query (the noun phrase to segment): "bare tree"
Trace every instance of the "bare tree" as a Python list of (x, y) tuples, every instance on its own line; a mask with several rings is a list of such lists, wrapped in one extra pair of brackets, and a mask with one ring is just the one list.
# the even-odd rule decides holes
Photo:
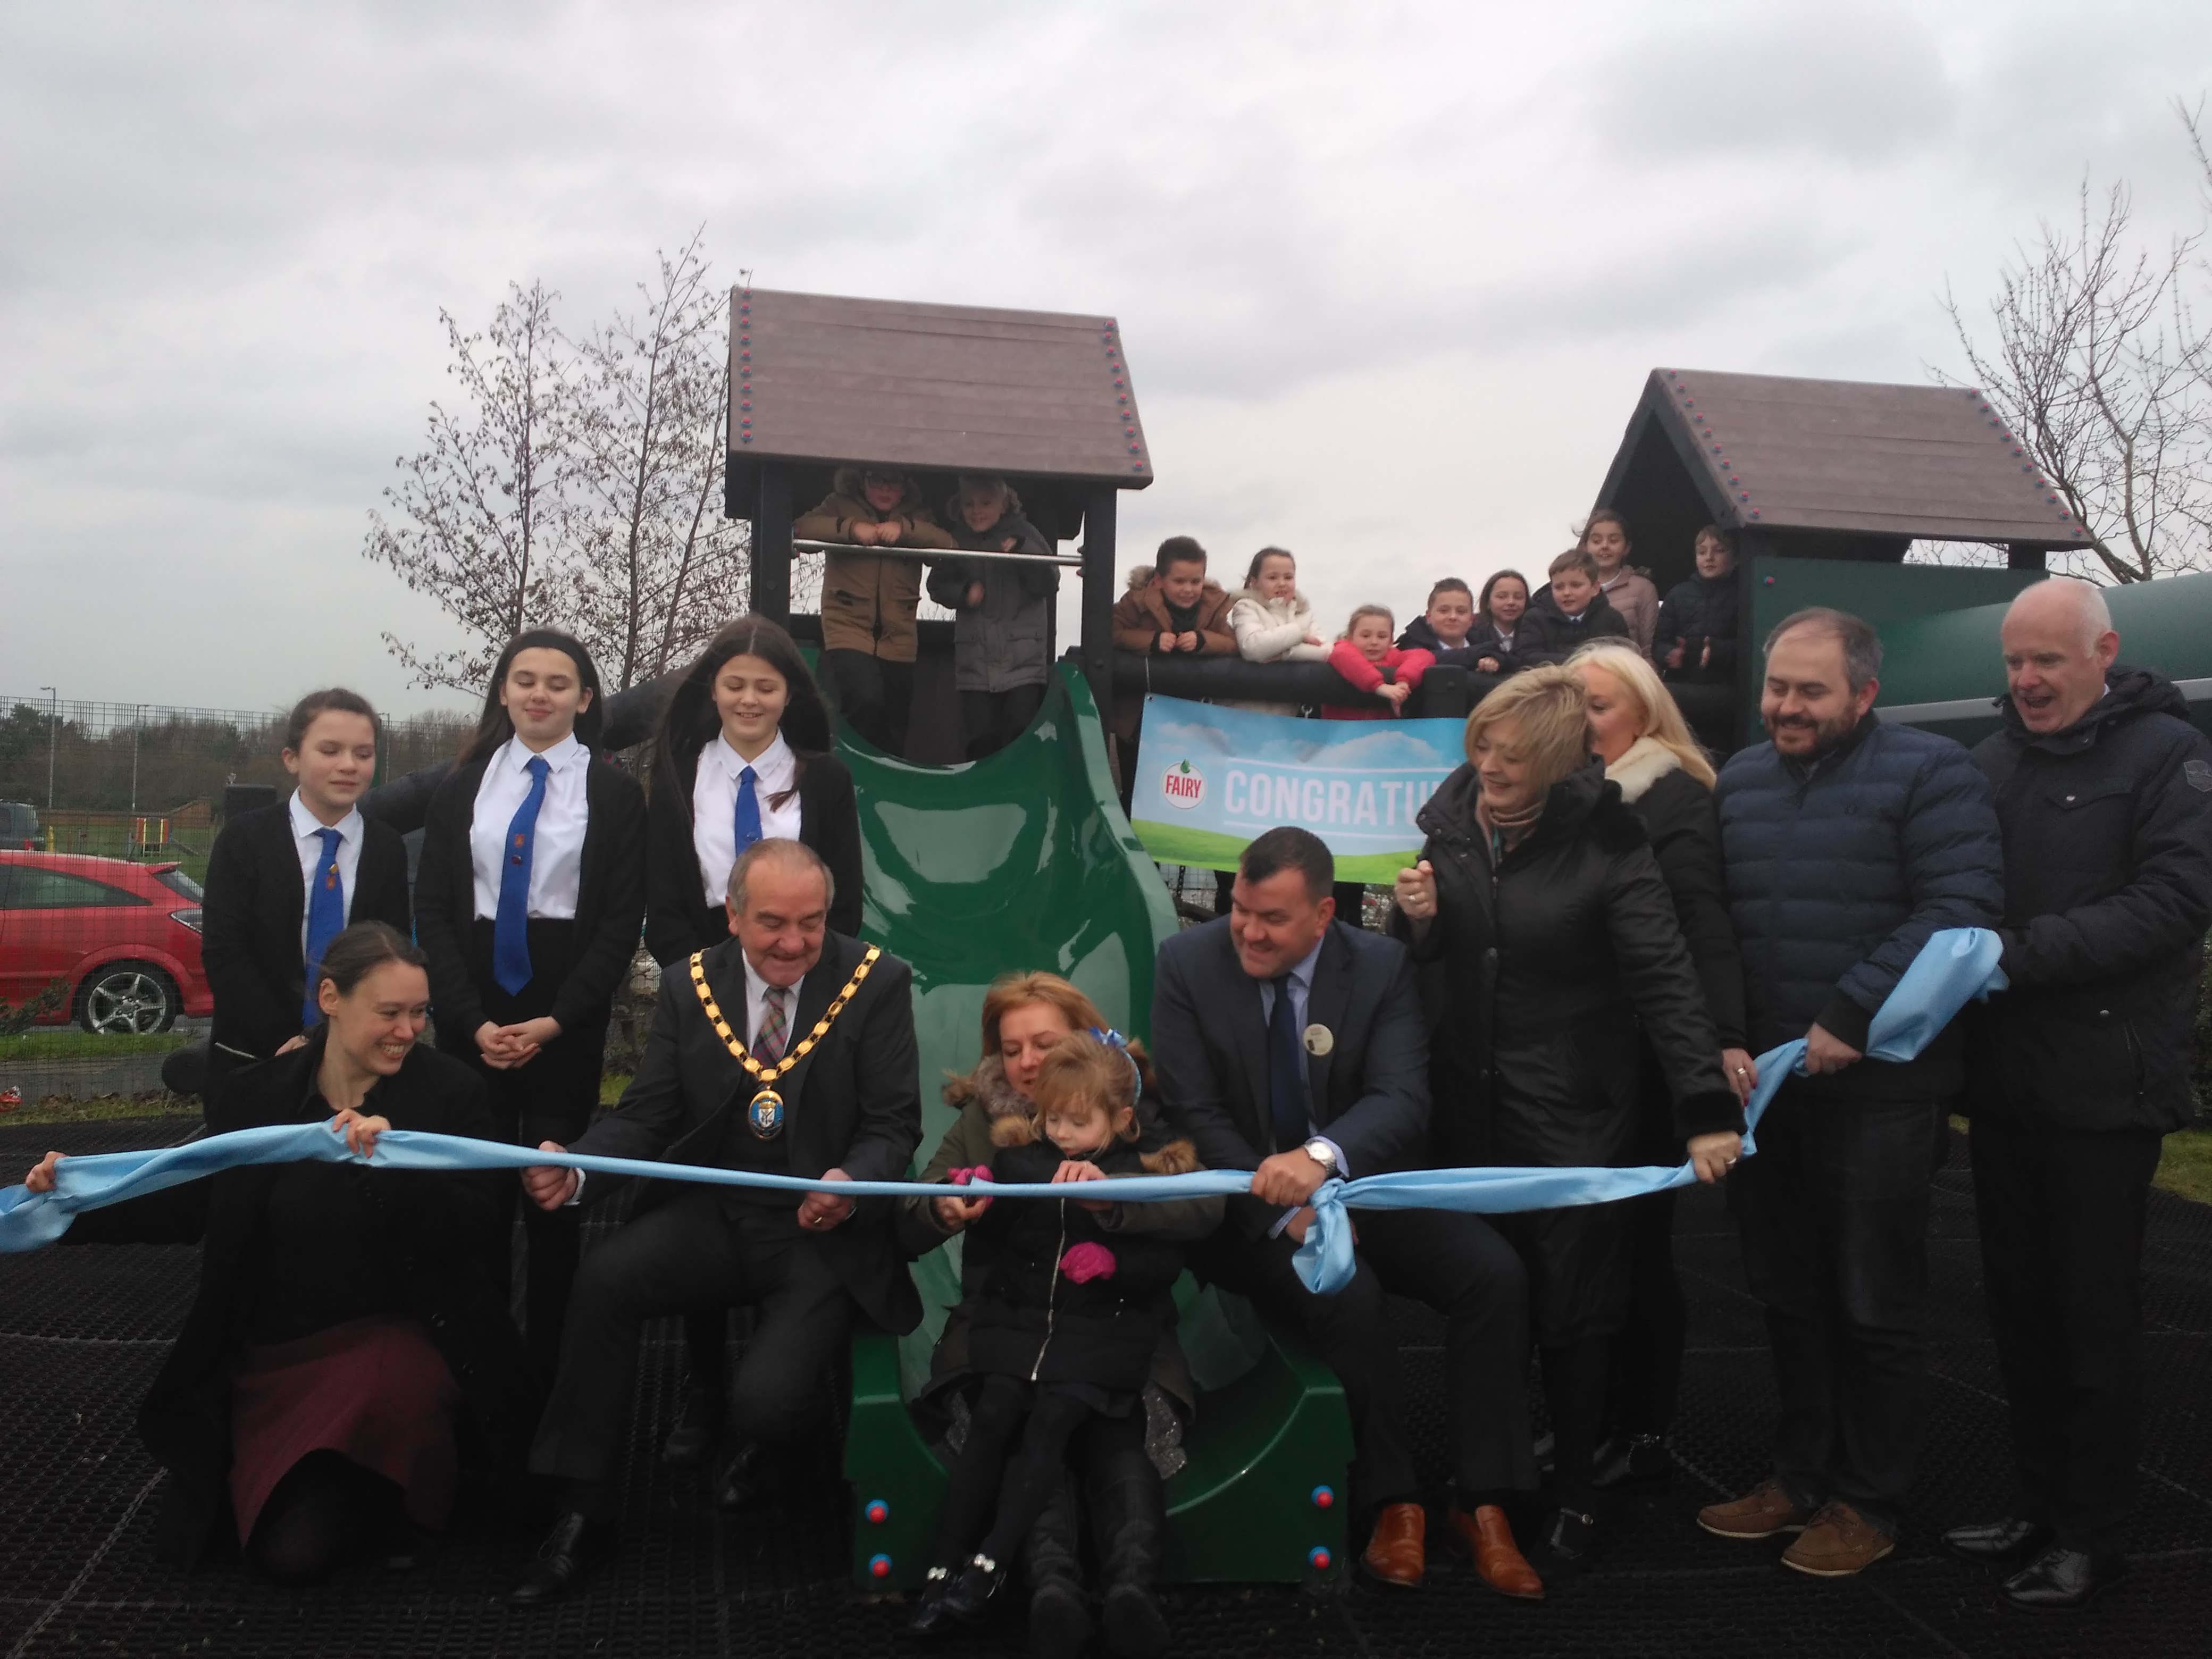
[(576, 458), (567, 522), (577, 556), (569, 574), (576, 623), (611, 684), (622, 689), (653, 676), (719, 625), (732, 608), (744, 565), (746, 538), (716, 512), (725, 459), (727, 375), (724, 296), (709, 284), (701, 231), (672, 256), (660, 252), (656, 282), (638, 286), (643, 308), (632, 315), (618, 313), (580, 339)]
[(527, 623), (561, 622), (570, 595), (562, 577), (562, 504), (574, 460), (573, 374), (551, 313), (556, 295), (535, 282), (526, 291), (513, 283), (484, 333), (465, 334), (451, 313), (440, 310), (452, 355), (446, 371), (459, 386), (455, 407), (432, 403), (426, 450), (395, 461), (403, 480), (382, 491), (393, 520), (373, 510), (363, 556), (389, 566), (412, 590), (430, 596), (473, 637), (460, 649), (424, 653), (386, 632), (384, 641), (421, 684), (480, 690), (505, 641)]
[[(2196, 257), (2199, 236), (2178, 237), (2159, 255), (2133, 246), (2129, 191), (2117, 185), (2100, 201), (2084, 181), (2073, 231), (2043, 224), (2039, 242), (2003, 270), (1990, 309), (1996, 343), (1985, 348), (1948, 291), (1944, 301), (1968, 366), (2046, 487), (2090, 534), (2087, 552), (2069, 561), (2080, 572), (2126, 583), (2212, 566), (2212, 347), (2193, 316), (2186, 289), (2204, 273)], [(2180, 112), (2204, 159), (2193, 113)]]

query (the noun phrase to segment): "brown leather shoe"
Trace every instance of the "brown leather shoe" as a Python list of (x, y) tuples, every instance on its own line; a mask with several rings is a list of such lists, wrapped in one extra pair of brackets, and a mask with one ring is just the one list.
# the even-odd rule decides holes
[(1541, 1600), (1546, 1595), (1543, 1583), (1518, 1547), (1504, 1512), (1498, 1505), (1479, 1505), (1471, 1515), (1455, 1506), (1447, 1512), (1447, 1522), (1451, 1535), (1468, 1556), (1483, 1583), (1498, 1593), (1515, 1599)]
[(1770, 1478), (1741, 1498), (1702, 1508), (1696, 1517), (1700, 1527), (1717, 1536), (1740, 1540), (1761, 1540), (1784, 1533), (1802, 1533), (1811, 1517)]
[(1849, 1503), (1832, 1499), (1816, 1512), (1798, 1539), (1783, 1553), (1783, 1564), (1801, 1572), (1826, 1579), (1851, 1577), (1893, 1553), (1895, 1540), (1861, 1516)]
[(1400, 1503), (1384, 1505), (1377, 1514), (1369, 1543), (1360, 1559), (1367, 1573), (1381, 1583), (1401, 1589), (1419, 1588), (1425, 1571), (1425, 1512), (1419, 1503)]

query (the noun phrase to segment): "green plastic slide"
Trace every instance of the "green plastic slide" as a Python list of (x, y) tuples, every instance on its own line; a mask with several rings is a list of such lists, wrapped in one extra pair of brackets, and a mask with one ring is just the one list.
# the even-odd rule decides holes
[[(1143, 1036), (1151, 1003), (1154, 951), (1179, 924), (1156, 869), (1119, 811), (1095, 706), (1081, 676), (1062, 665), (1029, 730), (1012, 745), (980, 763), (944, 769), (912, 765), (847, 739), (840, 751), (854, 773), (861, 821), (866, 894), (862, 933), (913, 965), (924, 1101), (923, 1162), (954, 1119), (937, 1093), (944, 1075), (975, 1066), (982, 994), (997, 975), (1018, 969), (1048, 969), (1078, 984), (1121, 1031)], [(1183, 1335), (1203, 1395), (1185, 1447), (1188, 1463), (1170, 1482), (1169, 1575), (1179, 1580), (1298, 1581), (1340, 1571), (1350, 1434), (1339, 1383), (1309, 1352), (1260, 1332), (1248, 1309), (1197, 1291), (1185, 1279)], [(915, 1265), (926, 1311), (923, 1327), (902, 1340), (875, 1334), (856, 1338), (845, 1467), (854, 1491), (854, 1574), (866, 1589), (913, 1589), (923, 1580), (945, 1474), (905, 1408), (927, 1372), (930, 1348), (957, 1292), (957, 1262), (945, 1249)]]

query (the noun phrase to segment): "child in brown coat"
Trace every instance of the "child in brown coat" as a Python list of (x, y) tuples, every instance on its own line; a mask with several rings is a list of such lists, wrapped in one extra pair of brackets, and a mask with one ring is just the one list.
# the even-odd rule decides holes
[[(899, 757), (904, 754), (917, 649), (916, 611), (921, 585), (921, 562), (893, 556), (835, 553), (825, 559), (820, 605), (823, 647), (818, 667), (823, 687), (853, 730), (883, 751)], [(955, 541), (935, 520), (914, 482), (896, 468), (842, 467), (834, 475), (832, 494), (793, 524), (794, 538), (873, 547), (953, 548)]]

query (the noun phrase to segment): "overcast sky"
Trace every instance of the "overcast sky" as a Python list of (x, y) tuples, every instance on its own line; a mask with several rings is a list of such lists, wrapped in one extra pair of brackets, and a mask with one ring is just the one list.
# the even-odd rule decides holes
[(435, 647), (455, 637), (436, 612), (360, 555), (367, 515), (444, 384), (441, 305), (479, 326), (512, 280), (544, 279), (578, 324), (601, 314), (700, 223), (719, 272), (796, 290), (1112, 313), (1120, 318), (1159, 481), (1123, 506), (1124, 547), (1194, 532), (1231, 576), (1264, 541), (1291, 546), (1327, 623), (1363, 600), (1416, 609), (1433, 576), (1541, 564), (1590, 504), (1645, 375), (1655, 364), (1916, 382), (1958, 357), (1937, 301), (1947, 281), (1978, 305), (2014, 242), (2071, 210), (2080, 179), (2128, 180), (2152, 238), (2198, 224), (2202, 203), (2172, 101), (2212, 87), (2212, 35), (2200, 7), (2175, 3), (1865, 5), (1128, 3), (114, 5), (76, 2), (0, 10), (0, 692), (260, 708), (337, 678), (401, 711), (458, 701), (408, 686), (380, 632)]

